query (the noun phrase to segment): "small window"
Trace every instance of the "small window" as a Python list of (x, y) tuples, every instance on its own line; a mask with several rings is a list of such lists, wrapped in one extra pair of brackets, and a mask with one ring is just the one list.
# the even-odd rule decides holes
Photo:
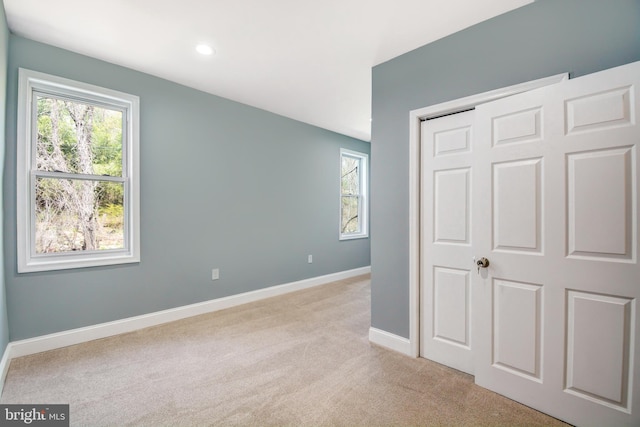
[(139, 97), (24, 69), (19, 70), (17, 194), (18, 272), (42, 271), (135, 262), (139, 262), (139, 204), (138, 137)]
[(341, 187), (340, 200), (340, 240), (368, 237), (367, 181), (368, 177), (367, 166), (368, 168), (368, 155), (363, 153), (341, 149), (340, 154), (341, 178), (340, 183)]

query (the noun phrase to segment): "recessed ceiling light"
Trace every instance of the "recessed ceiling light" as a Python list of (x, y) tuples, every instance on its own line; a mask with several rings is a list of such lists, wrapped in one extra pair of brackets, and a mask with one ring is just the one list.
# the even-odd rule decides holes
[(214, 53), (214, 49), (208, 45), (206, 44), (198, 44), (196, 47), (196, 51), (203, 55), (211, 55)]

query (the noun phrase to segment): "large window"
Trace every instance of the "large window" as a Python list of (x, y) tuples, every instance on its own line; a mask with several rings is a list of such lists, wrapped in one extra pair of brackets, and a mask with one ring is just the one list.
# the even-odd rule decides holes
[(345, 149), (341, 149), (340, 154), (341, 177), (340, 210), (340, 239), (351, 239), (368, 237), (367, 204), (367, 186), (368, 174), (367, 169), (368, 158), (367, 154), (352, 151)]
[(18, 272), (41, 271), (135, 262), (139, 262), (139, 178), (138, 141), (139, 99), (135, 96), (20, 68), (18, 108), (17, 216), (18, 246)]

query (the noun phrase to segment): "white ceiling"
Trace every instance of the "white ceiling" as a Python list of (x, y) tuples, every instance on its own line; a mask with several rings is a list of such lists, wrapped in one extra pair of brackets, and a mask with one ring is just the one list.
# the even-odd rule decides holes
[[(532, 0), (168, 0), (3, 0), (11, 33), (141, 71), (207, 92), (357, 138), (370, 141), (371, 68), (394, 57), (482, 21), (532, 2)], [(195, 44), (205, 42), (216, 48), (216, 56), (205, 57), (195, 52)]]

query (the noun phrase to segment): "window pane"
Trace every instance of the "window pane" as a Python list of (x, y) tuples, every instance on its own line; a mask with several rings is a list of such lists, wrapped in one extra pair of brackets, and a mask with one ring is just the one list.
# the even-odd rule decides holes
[(342, 204), (341, 231), (344, 234), (360, 232), (359, 217), (358, 219), (359, 209), (359, 197), (355, 196), (344, 196), (340, 199)]
[(124, 184), (112, 182), (45, 178), (40, 177), (36, 179), (35, 248), (37, 254), (79, 251), (97, 251), (124, 248), (124, 214), (123, 205)]
[(38, 170), (72, 173), (118, 176), (122, 176), (122, 135), (123, 115), (121, 111), (107, 109), (92, 105), (40, 95), (37, 98), (37, 128), (36, 165)]
[(343, 155), (342, 158), (341, 183), (341, 188), (342, 194), (357, 195), (361, 194), (359, 188), (360, 184), (359, 171), (360, 161), (359, 159)]

